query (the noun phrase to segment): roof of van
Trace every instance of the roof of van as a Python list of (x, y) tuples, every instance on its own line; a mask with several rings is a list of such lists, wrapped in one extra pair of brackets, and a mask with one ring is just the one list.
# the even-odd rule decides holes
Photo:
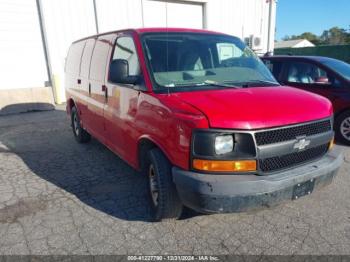
[(111, 31), (82, 38), (73, 42), (74, 43), (91, 38), (95, 38), (103, 35), (107, 35), (113, 33), (132, 31), (133, 31), (139, 34), (147, 33), (168, 32), (177, 32), (198, 33), (202, 33), (213, 34), (226, 35), (228, 35), (220, 32), (212, 31), (201, 29), (180, 28), (159, 27), (157, 28), (132, 28), (119, 30)]
[(159, 27), (157, 28), (142, 28), (134, 29), (136, 32), (142, 34), (142, 33), (157, 32), (185, 32), (202, 33), (216, 34), (220, 34), (224, 35), (224, 33), (213, 31), (201, 29), (182, 28), (177, 28)]

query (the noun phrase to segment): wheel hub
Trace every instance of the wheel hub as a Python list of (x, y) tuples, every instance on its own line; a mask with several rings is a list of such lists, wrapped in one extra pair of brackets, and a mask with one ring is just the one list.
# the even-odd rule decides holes
[(350, 141), (350, 117), (346, 118), (345, 118), (341, 124), (340, 129), (342, 136), (346, 139)]

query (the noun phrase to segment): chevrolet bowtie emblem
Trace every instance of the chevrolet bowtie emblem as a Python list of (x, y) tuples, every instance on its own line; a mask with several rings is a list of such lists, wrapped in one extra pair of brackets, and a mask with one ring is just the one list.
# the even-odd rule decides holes
[(300, 140), (296, 143), (294, 145), (294, 149), (297, 149), (302, 150), (306, 148), (310, 143), (310, 140), (302, 139)]

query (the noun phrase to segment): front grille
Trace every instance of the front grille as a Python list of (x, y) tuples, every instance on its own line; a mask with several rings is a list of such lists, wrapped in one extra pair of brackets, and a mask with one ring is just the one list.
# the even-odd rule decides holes
[(256, 141), (258, 146), (263, 145), (277, 143), (285, 141), (293, 140), (299, 136), (309, 136), (318, 134), (326, 132), (331, 130), (331, 122), (329, 119), (323, 121), (306, 124), (290, 127), (259, 132), (255, 134)]
[(261, 171), (266, 172), (271, 172), (286, 168), (287, 168), (301, 164), (321, 157), (328, 151), (328, 143), (323, 145), (312, 148), (299, 152), (292, 153), (286, 155), (273, 157), (259, 160), (259, 167)]

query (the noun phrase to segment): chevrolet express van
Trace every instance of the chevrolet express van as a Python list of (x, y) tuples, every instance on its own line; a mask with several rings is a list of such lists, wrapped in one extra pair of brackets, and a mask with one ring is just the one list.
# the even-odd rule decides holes
[(167, 218), (178, 218), (185, 206), (204, 213), (235, 212), (272, 205), (288, 199), (296, 199), (309, 194), (316, 188), (329, 184), (335, 176), (343, 161), (341, 152), (333, 147), (333, 131), (332, 104), (325, 98), (302, 90), (280, 85), (261, 61), (239, 38), (215, 32), (187, 29), (153, 28), (110, 32), (81, 39), (71, 44), (66, 63), (66, 78), (67, 112), (71, 119), (74, 136), (79, 143), (89, 142), (91, 135), (105, 145), (133, 167), (149, 177), (149, 198), (153, 219), (157, 221)]

